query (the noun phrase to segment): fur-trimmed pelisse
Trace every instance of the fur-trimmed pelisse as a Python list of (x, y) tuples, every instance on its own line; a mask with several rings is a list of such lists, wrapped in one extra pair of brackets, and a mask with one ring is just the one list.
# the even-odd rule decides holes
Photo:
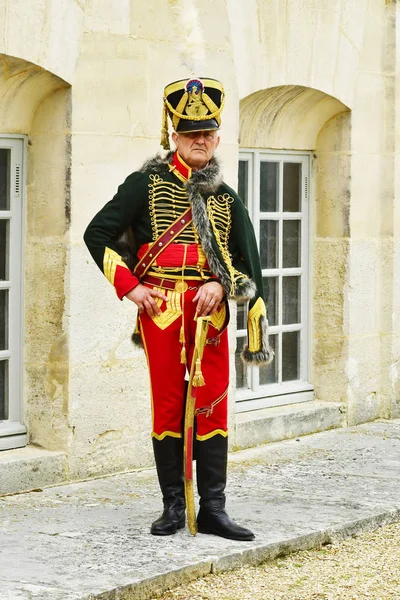
[[(206, 201), (207, 197), (216, 192), (222, 183), (220, 164), (217, 158), (213, 157), (212, 162), (205, 168), (194, 172), (189, 181), (184, 184), (187, 190), (189, 201), (192, 206), (193, 223), (199, 235), (204, 252), (211, 270), (219, 279), (227, 296), (235, 300), (250, 300), (256, 295), (256, 285), (252, 280), (246, 277), (236, 282), (232, 293), (232, 283), (228, 273), (223, 267), (212, 246), (212, 236), (210, 223), (208, 218)], [(174, 152), (170, 151), (165, 156), (159, 155), (145, 162), (140, 171), (145, 172), (149, 171), (159, 175), (163, 174), (172, 160)], [(130, 266), (133, 261), (131, 250), (133, 246), (127, 243), (127, 237), (124, 233), (118, 240), (118, 244), (123, 260)]]

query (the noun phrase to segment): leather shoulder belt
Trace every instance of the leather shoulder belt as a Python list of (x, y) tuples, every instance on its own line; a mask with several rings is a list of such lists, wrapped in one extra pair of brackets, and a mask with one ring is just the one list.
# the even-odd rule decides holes
[(169, 228), (162, 233), (159, 237), (151, 246), (142, 258), (136, 265), (133, 273), (140, 279), (145, 275), (151, 266), (164, 249), (177, 238), (177, 237), (192, 221), (192, 210), (190, 206), (182, 215), (175, 220)]

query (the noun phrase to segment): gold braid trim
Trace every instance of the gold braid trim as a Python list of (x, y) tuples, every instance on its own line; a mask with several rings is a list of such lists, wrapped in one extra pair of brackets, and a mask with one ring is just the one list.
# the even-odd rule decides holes
[(261, 338), (260, 317), (262, 316), (266, 317), (267, 313), (265, 304), (262, 298), (260, 296), (250, 310), (248, 316), (248, 331), (249, 341), (248, 348), (250, 352), (257, 352), (261, 350), (262, 342)]
[[(148, 185), (149, 191), (148, 195), (149, 199), (149, 212), (153, 238), (153, 242), (157, 240), (162, 233), (172, 225), (174, 221), (182, 215), (189, 207), (189, 203), (187, 191), (179, 185), (162, 179), (159, 174), (149, 174), (150, 183)], [(180, 233), (174, 241), (176, 243), (192, 244), (196, 242), (193, 226), (191, 223), (185, 230)]]
[[(229, 384), (228, 385), (228, 386), (222, 394), (208, 406), (201, 407), (195, 410), (195, 415), (204, 414), (206, 415), (206, 418), (210, 416), (213, 412), (215, 406), (223, 400), (226, 396), (228, 392)], [(220, 431), (222, 430), (217, 430)]]
[(207, 201), (207, 211), (209, 219), (213, 229), (214, 235), (229, 273), (231, 281), (231, 285), (230, 296), (234, 295), (235, 282), (245, 276), (233, 267), (232, 260), (228, 246), (229, 236), (232, 224), (230, 204), (233, 204), (233, 198), (227, 193), (218, 197), (210, 196)]
[[(169, 327), (172, 323), (182, 315), (182, 312), (180, 300), (180, 294), (174, 290), (161, 290), (164, 294), (166, 293), (168, 299), (166, 303), (166, 309), (158, 315), (155, 315), (152, 319), (154, 323), (159, 329), (164, 330)], [(155, 302), (159, 307), (162, 305), (163, 301), (161, 298), (154, 298)], [(161, 291), (159, 287), (153, 285), (153, 289)]]
[(196, 115), (185, 115), (181, 112), (174, 108), (167, 99), (168, 98), (164, 97), (164, 101), (166, 106), (172, 115), (178, 118), (179, 123), (179, 119), (195, 121), (202, 121), (211, 119), (216, 118), (218, 123), (220, 123), (219, 118), (222, 111), (224, 107), (225, 101), (225, 94), (222, 95), (221, 105), (218, 109), (218, 106), (211, 114), (195, 116)]
[(209, 439), (213, 437), (218, 434), (222, 436), (223, 437), (228, 437), (228, 433), (227, 429), (226, 431), (221, 429), (217, 429), (205, 435), (200, 435), (196, 434), (196, 440), (199, 441), (204, 441)]
[(111, 249), (106, 247), (104, 252), (103, 263), (103, 270), (104, 274), (113, 286), (114, 284), (115, 274), (117, 266), (123, 267), (129, 270), (128, 266), (126, 264), (118, 253)]
[(157, 434), (153, 431), (151, 435), (151, 437), (152, 437), (160, 441), (161, 441), (167, 436), (175, 438), (182, 438), (182, 434), (166, 430), (168, 431), (165, 431), (161, 434)]
[(226, 307), (225, 303), (222, 303), (215, 313), (213, 313), (211, 317), (211, 323), (219, 332), (222, 329), (226, 318)]

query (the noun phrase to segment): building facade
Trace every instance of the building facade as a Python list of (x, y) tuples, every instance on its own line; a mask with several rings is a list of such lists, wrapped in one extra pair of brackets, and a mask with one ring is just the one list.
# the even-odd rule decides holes
[(3, 0), (0, 4), (0, 450), (0, 464), (5, 474), (0, 493), (152, 465), (150, 393), (144, 353), (131, 345), (130, 336), (136, 317), (134, 304), (120, 301), (90, 258), (81, 237), (92, 216), (112, 197), (119, 183), (159, 149), (163, 87), (166, 83), (192, 75), (180, 62), (178, 46), (185, 39), (178, 13), (195, 5), (205, 58), (199, 74), (223, 80), (227, 96), (219, 151), (227, 183), (238, 189), (251, 214), (259, 244), (264, 277), (269, 284), (269, 322), (276, 358), (271, 367), (244, 369), (238, 358), (243, 341), (246, 306), (232, 307), (231, 346), (230, 448), (245, 447), (329, 428), (400, 416), (400, 119), (397, 107), (400, 97), (400, 4), (392, 0), (205, 0), (201, 3), (182, 0)]

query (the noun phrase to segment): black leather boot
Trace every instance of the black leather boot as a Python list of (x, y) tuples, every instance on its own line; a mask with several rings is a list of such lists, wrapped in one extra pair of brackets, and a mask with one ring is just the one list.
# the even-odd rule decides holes
[(200, 508), (197, 519), (199, 533), (212, 534), (233, 540), (246, 541), (254, 540), (255, 536), (251, 531), (237, 524), (229, 518), (225, 510), (225, 493), (227, 466), (227, 455), (228, 439), (218, 434), (206, 440), (197, 443), (197, 481), (200, 498)]
[(162, 514), (151, 526), (151, 534), (156, 535), (163, 536), (175, 534), (177, 530), (182, 529), (185, 525), (185, 505), (183, 471), (183, 440), (179, 438), (174, 438), (167, 435), (161, 442), (153, 437), (153, 446), (159, 482), (163, 497), (164, 510)]

